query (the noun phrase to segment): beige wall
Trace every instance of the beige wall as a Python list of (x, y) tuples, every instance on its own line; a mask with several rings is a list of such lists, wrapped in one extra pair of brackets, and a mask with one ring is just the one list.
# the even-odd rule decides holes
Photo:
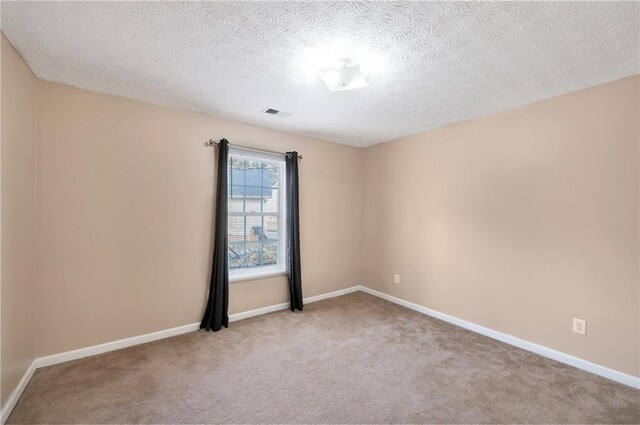
[[(41, 251), (38, 278), (36, 349), (38, 357), (200, 321), (210, 274), (215, 170), (214, 148), (205, 148), (204, 141), (227, 137), (231, 143), (283, 151), (296, 149), (305, 156), (300, 166), (302, 250), (304, 296), (312, 296), (356, 285), (361, 282), (361, 150), (191, 112), (175, 110), (56, 84), (40, 82), (39, 209), (39, 240)], [(230, 314), (287, 301), (286, 277), (230, 284)]]
[[(305, 155), (300, 169), (304, 288), (305, 297), (362, 284), (496, 330), (563, 351), (630, 374), (640, 375), (639, 183), (640, 77), (624, 80), (362, 150), (187, 111), (175, 110), (46, 82), (38, 82), (3, 37), (2, 44), (2, 403), (34, 357), (52, 354), (200, 321), (210, 272), (215, 166), (214, 149), (204, 147), (205, 139), (227, 137), (232, 143), (278, 150), (296, 149)], [(231, 284), (231, 314), (288, 300), (285, 277)], [(571, 333), (572, 316), (588, 320), (588, 337)], [(393, 284), (393, 273), (401, 274), (401, 284)]]
[(1, 293), (1, 402), (3, 406), (34, 358), (35, 275), (34, 270), (35, 259), (36, 155), (37, 129), (37, 80), (9, 42), (1, 35), (1, 78), (2, 84), (1, 113), (1, 203), (2, 207), (1, 222)]
[[(639, 134), (639, 77), (633, 77), (475, 120), (453, 125), (366, 149), (364, 154), (363, 199), (363, 284), (424, 306), (639, 377), (640, 371), (638, 210)], [(587, 337), (572, 333), (572, 317), (587, 319)], [(401, 274), (401, 284), (393, 284), (393, 273)]]

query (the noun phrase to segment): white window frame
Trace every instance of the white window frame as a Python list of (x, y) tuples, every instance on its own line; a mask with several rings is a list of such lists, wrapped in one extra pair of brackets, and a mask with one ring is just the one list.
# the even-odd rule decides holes
[(278, 162), (278, 194), (279, 198), (278, 202), (279, 212), (276, 214), (260, 212), (256, 213), (238, 212), (227, 211), (227, 217), (236, 216), (257, 216), (274, 215), (278, 217), (278, 263), (274, 265), (239, 269), (229, 269), (229, 283), (286, 275), (286, 238), (287, 234), (286, 229), (286, 197), (285, 193), (286, 185), (285, 160), (283, 155), (259, 152), (238, 147), (230, 147), (229, 152), (229, 164), (231, 164), (231, 157), (238, 157), (245, 159), (262, 162)]

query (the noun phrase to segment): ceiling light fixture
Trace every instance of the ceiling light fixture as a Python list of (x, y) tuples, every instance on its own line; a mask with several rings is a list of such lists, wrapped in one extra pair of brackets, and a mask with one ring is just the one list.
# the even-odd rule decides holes
[(356, 64), (350, 59), (345, 58), (338, 60), (337, 66), (320, 70), (319, 73), (322, 79), (331, 92), (339, 91), (343, 91), (366, 87), (367, 83), (364, 78), (359, 65)]

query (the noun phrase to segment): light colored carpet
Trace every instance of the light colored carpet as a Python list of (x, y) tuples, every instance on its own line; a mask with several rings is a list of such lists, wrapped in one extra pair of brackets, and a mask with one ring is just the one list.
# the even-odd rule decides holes
[(363, 293), (356, 293), (308, 305), (303, 313), (279, 312), (234, 323), (226, 330), (216, 333), (197, 332), (37, 370), (7, 423), (419, 423), (640, 423), (640, 391), (610, 381), (428, 317)]

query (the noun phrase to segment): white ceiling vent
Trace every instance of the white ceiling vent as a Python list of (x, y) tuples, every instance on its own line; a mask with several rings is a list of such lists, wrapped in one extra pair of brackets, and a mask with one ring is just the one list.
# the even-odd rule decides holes
[(262, 111), (264, 114), (277, 116), (280, 117), (286, 117), (290, 116), (290, 114), (286, 112), (281, 111), (277, 109), (271, 108), (267, 108)]

